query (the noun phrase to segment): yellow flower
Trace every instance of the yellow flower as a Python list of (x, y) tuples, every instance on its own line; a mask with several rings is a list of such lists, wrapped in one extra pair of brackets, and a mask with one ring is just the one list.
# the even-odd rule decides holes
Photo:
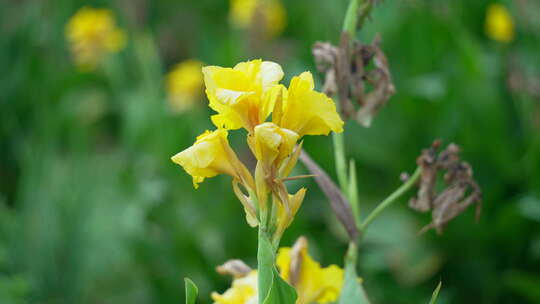
[(267, 35), (271, 37), (279, 35), (284, 30), (286, 23), (286, 12), (284, 7), (279, 0), (231, 0), (230, 20), (233, 25), (239, 28), (246, 29), (255, 26), (262, 27), (263, 32)]
[(239, 160), (234, 152), (230, 147), (227, 138), (228, 134), (227, 130), (219, 129), (212, 132), (208, 130), (197, 138), (194, 144), (185, 150), (170, 158), (173, 162), (183, 167), (193, 178), (193, 186), (198, 189), (198, 184), (204, 181), (205, 178), (213, 177), (219, 174), (228, 174), (237, 180), (244, 181), (248, 184), (252, 184), (249, 172)]
[(292, 78), (288, 91), (284, 90), (286, 95), (283, 99), (283, 103), (278, 102), (275, 106), (273, 117), (273, 122), (284, 128), (294, 131), (301, 137), (305, 135), (328, 135), (330, 131), (338, 132), (342, 132), (344, 123), (337, 112), (333, 100), (322, 93), (314, 91), (314, 82), (311, 72), (305, 72), (300, 75)]
[(506, 7), (500, 4), (491, 4), (488, 8), (487, 13), (485, 27), (487, 35), (492, 39), (503, 43), (507, 43), (511, 42), (514, 38), (514, 26), (512, 17)]
[(257, 304), (258, 302), (257, 286), (258, 282), (257, 278), (257, 271), (253, 269), (247, 276), (233, 280), (232, 287), (222, 294), (220, 294), (213, 292), (211, 296), (213, 301), (215, 301), (215, 304)]
[[(301, 236), (295, 244), (293, 248), (284, 247), (279, 249), (277, 257), (276, 263), (279, 268), (281, 277), (295, 287), (298, 296), (296, 304), (312, 304), (317, 303), (321, 304), (334, 302), (338, 300), (344, 281), (344, 270), (334, 264), (327, 267), (321, 267), (320, 264), (312, 259), (307, 252), (308, 246), (307, 240)], [(234, 279), (231, 287), (221, 295), (215, 292), (211, 294), (215, 304), (257, 304), (257, 270), (252, 270), (248, 275)]]
[(174, 111), (178, 113), (182, 112), (194, 106), (201, 96), (203, 84), (203, 78), (202, 71), (203, 63), (197, 60), (189, 59), (176, 65), (166, 77), (166, 82), (169, 104)]
[(88, 7), (83, 7), (71, 18), (66, 26), (65, 33), (70, 46), (71, 51), (77, 64), (84, 68), (92, 68), (108, 53), (113, 53), (122, 49), (125, 44), (125, 35), (123, 31), (117, 27), (113, 13), (107, 9), (96, 9)]
[(324, 303), (336, 302), (339, 297), (344, 281), (344, 271), (336, 265), (331, 265), (327, 267), (321, 267), (320, 264), (311, 258), (308, 253), (308, 246), (307, 242), (304, 238), (300, 238), (293, 248), (280, 248), (277, 257), (276, 265), (279, 267), (282, 278), (287, 281), (296, 288), (298, 295), (297, 304)]
[(251, 133), (255, 126), (263, 122), (271, 112), (273, 107), (273, 101), (270, 94), (272, 90), (283, 77), (283, 72), (280, 66), (273, 62), (258, 60), (239, 63), (233, 68), (227, 68), (215, 66), (208, 66), (203, 68), (204, 80), (206, 87), (206, 93), (209, 100), (209, 106), (219, 114), (212, 115), (212, 121), (216, 126), (228, 129), (237, 129), (244, 126)]

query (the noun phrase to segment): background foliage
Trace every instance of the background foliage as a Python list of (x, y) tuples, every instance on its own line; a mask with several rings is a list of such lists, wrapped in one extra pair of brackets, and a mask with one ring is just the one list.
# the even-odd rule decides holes
[[(205, 99), (197, 109), (176, 116), (167, 109), (163, 76), (172, 65), (184, 59), (197, 58), (206, 63), (227, 66), (254, 57), (280, 62), (288, 75), (315, 69), (310, 50), (315, 41), (324, 40), (336, 43), (347, 1), (302, 0), (284, 1), (289, 21), (284, 33), (273, 40), (259, 41), (229, 26), (227, 1), (206, 0), (156, 1), (132, 0), (104, 1), (0, 1), (0, 267), (0, 303), (183, 303), (183, 277), (188, 276), (198, 284), (202, 303), (209, 303), (209, 292), (227, 288), (229, 280), (214, 273), (214, 267), (230, 258), (241, 258), (255, 266), (256, 231), (246, 226), (241, 206), (233, 196), (228, 177), (211, 178), (195, 192), (189, 176), (170, 162), (169, 157), (192, 143), (193, 138), (211, 125)], [(405, 198), (372, 225), (361, 246), (359, 271), (375, 303), (426, 303), (439, 280), (444, 281), (438, 303), (540, 303), (540, 101), (524, 90), (508, 90), (508, 73), (518, 71), (529, 78), (540, 77), (540, 4), (531, 0), (505, 1), (516, 20), (516, 40), (505, 46), (486, 38), (483, 24), (488, 1), (434, 1), (412, 0), (381, 2), (359, 37), (367, 42), (380, 32), (398, 91), (368, 130), (349, 121), (346, 132), (347, 154), (355, 158), (359, 169), (358, 183), (363, 214), (399, 185), (399, 172), (414, 170), (416, 155), (435, 138), (460, 144), (484, 191), (484, 210), (477, 224), (471, 210), (450, 224), (443, 235), (416, 233), (430, 218), (408, 210)], [(64, 26), (71, 15), (83, 5), (112, 8), (128, 33), (127, 49), (109, 58), (103, 68), (92, 72), (79, 71), (71, 62), (64, 36)], [(341, 263), (347, 245), (324, 197), (313, 181), (299, 181), (308, 184), (309, 193), (293, 226), (288, 230), (282, 243), (289, 246), (300, 234), (308, 237), (312, 254), (324, 264)], [(333, 173), (332, 138), (306, 138), (305, 147), (321, 165)], [(249, 151), (237, 137), (233, 143), (245, 157)]]

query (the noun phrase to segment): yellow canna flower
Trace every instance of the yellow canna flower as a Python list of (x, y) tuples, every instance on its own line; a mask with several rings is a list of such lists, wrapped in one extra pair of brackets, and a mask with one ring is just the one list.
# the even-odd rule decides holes
[(217, 292), (213, 292), (211, 296), (215, 304), (258, 304), (258, 296), (257, 292), (258, 288), (257, 271), (253, 269), (247, 276), (235, 279), (232, 284), (232, 287), (222, 294), (218, 294)]
[[(307, 240), (302, 237), (298, 239), (293, 248), (285, 247), (280, 248), (278, 252), (276, 263), (279, 268), (281, 277), (295, 287), (298, 296), (296, 304), (321, 304), (334, 302), (338, 300), (344, 281), (344, 271), (336, 265), (331, 265), (327, 267), (321, 267), (319, 263), (312, 259), (307, 252), (308, 246)], [(257, 282), (257, 270), (252, 270), (248, 275), (234, 279), (231, 287), (222, 294), (212, 293), (212, 298), (215, 304), (256, 304), (258, 299), (257, 294), (258, 287)]]
[(514, 38), (514, 25), (512, 17), (506, 7), (500, 4), (491, 4), (488, 8), (486, 18), (485, 29), (488, 36), (492, 39), (503, 43), (507, 43), (511, 42)]
[(236, 155), (229, 145), (227, 137), (229, 133), (223, 129), (219, 129), (212, 132), (208, 130), (198, 137), (193, 145), (185, 150), (170, 158), (173, 162), (183, 167), (193, 178), (193, 184), (196, 189), (199, 183), (203, 182), (205, 178), (213, 177), (219, 174), (227, 174), (238, 180), (242, 181), (249, 185), (253, 183), (251, 176), (245, 167), (238, 159)]
[(293, 78), (287, 91), (282, 103), (276, 103), (273, 116), (273, 122), (284, 128), (295, 131), (301, 137), (305, 135), (328, 135), (330, 131), (338, 132), (342, 132), (344, 123), (337, 112), (333, 100), (322, 93), (314, 91), (314, 83), (312, 74), (309, 72), (305, 72), (300, 75)]
[(230, 20), (233, 25), (239, 28), (244, 29), (252, 28), (254, 26), (259, 26), (263, 28), (261, 30), (268, 36), (273, 37), (279, 35), (284, 30), (286, 23), (286, 12), (282, 3), (278, 0), (231, 0)]
[(273, 101), (271, 97), (271, 89), (277, 85), (284, 75), (282, 68), (277, 64), (273, 62), (258, 60), (239, 63), (233, 68), (227, 68), (215, 66), (208, 66), (203, 68), (204, 80), (206, 87), (206, 93), (209, 100), (209, 106), (218, 113), (211, 117), (214, 124), (218, 127), (223, 127), (227, 129), (237, 129), (243, 127), (252, 132), (255, 126), (259, 125), (268, 117), (272, 110), (273, 106)]
[(71, 51), (77, 65), (83, 68), (94, 68), (106, 54), (117, 52), (123, 48), (126, 40), (124, 32), (116, 26), (116, 22), (113, 13), (107, 9), (98, 9), (87, 7), (83, 7), (70, 19), (66, 26), (65, 34), (70, 46)]
[(174, 111), (178, 113), (182, 112), (194, 106), (201, 96), (203, 84), (203, 76), (202, 71), (203, 63), (197, 60), (191, 59), (178, 63), (166, 77), (166, 82), (169, 104)]
[(293, 248), (280, 248), (278, 252), (276, 263), (279, 268), (282, 278), (287, 281), (296, 288), (298, 295), (297, 304), (324, 303), (336, 302), (339, 297), (344, 281), (344, 271), (336, 265), (331, 265), (327, 267), (321, 267), (308, 253), (308, 244), (306, 239), (302, 237), (298, 240)]

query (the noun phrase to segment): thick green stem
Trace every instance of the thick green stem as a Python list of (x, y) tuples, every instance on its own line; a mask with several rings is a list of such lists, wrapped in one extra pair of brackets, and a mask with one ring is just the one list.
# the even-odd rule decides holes
[(372, 211), (361, 225), (360, 227), (360, 231), (364, 232), (365, 230), (374, 219), (376, 219), (381, 212), (393, 203), (415, 184), (421, 176), (421, 169), (422, 168), (418, 167), (411, 177), (401, 186), (389, 196), (384, 200)]
[(258, 252), (257, 256), (258, 268), (258, 303), (261, 304), (263, 303), (271, 288), (273, 279), (273, 272), (275, 256), (275, 250), (271, 243), (270, 238), (266, 229), (266, 228), (261, 225), (259, 226), (258, 243)]

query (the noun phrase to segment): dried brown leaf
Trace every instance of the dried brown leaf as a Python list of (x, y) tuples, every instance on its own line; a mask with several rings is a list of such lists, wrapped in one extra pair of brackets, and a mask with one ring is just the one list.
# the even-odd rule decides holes
[(328, 199), (331, 207), (336, 216), (346, 230), (351, 240), (355, 241), (358, 234), (358, 230), (356, 224), (350, 204), (340, 190), (323, 169), (304, 151), (301, 152), (300, 159), (311, 173), (315, 175), (315, 180)]
[[(467, 162), (461, 161), (459, 156), (460, 148), (456, 145), (452, 143), (443, 151), (437, 155), (437, 152), (440, 146), (440, 141), (435, 141), (429, 149), (425, 149), (417, 160), (418, 165), (421, 167), (422, 173), (417, 197), (410, 200), (409, 205), (411, 208), (421, 212), (432, 211), (432, 222), (423, 228), (420, 232), (424, 232), (432, 228), (436, 229), (438, 233), (441, 233), (447, 224), (473, 204), (477, 204), (476, 215), (478, 220), (481, 209), (481, 189), (473, 178), (473, 172), (471, 167)], [(439, 172), (444, 172), (444, 182), (447, 187), (438, 193), (435, 188), (437, 181), (437, 176)]]

